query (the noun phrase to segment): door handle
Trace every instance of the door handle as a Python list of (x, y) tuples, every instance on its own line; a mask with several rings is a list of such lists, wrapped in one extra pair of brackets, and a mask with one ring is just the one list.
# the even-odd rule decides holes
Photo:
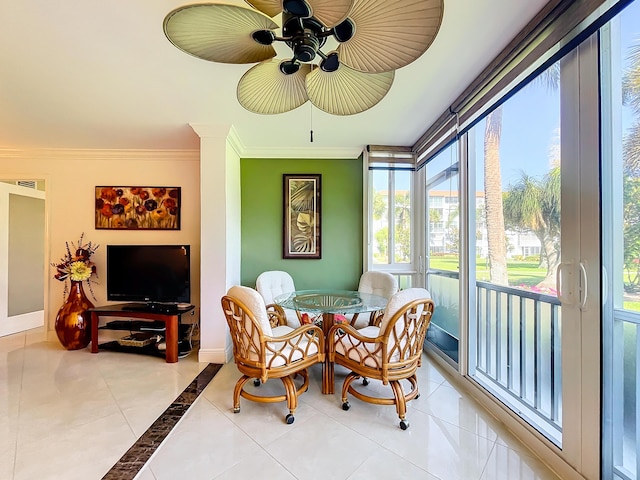
[(579, 262), (579, 265), (582, 278), (581, 291), (581, 296), (580, 309), (585, 311), (588, 295), (588, 282), (586, 268), (583, 262)]
[[(561, 262), (556, 269), (556, 288), (558, 300), (564, 305), (572, 305), (574, 297), (571, 279), (573, 275), (573, 269), (567, 268), (573, 266), (573, 262)], [(565, 294), (563, 287), (562, 289), (563, 280), (566, 275), (568, 275), (567, 289), (568, 293)]]

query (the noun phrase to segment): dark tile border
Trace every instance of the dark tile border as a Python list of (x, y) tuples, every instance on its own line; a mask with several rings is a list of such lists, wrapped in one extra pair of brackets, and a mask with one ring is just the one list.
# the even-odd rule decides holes
[(129, 449), (101, 480), (132, 480), (144, 466), (156, 450), (201, 393), (221, 368), (222, 364), (208, 364), (150, 427)]

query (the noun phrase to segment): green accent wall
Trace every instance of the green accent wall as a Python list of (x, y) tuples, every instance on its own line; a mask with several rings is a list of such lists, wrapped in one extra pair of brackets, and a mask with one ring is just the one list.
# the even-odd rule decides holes
[[(254, 287), (257, 276), (267, 270), (286, 270), (293, 278), (297, 289), (314, 289), (331, 288), (355, 290), (362, 272), (363, 244), (363, 191), (362, 158), (345, 160), (241, 159), (241, 281), (243, 285)], [(321, 174), (321, 259), (282, 259), (283, 213), (283, 176), (285, 174)]]

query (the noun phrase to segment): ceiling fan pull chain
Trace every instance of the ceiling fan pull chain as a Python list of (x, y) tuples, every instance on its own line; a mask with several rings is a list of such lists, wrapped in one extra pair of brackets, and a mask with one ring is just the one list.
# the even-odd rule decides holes
[(310, 143), (313, 143), (313, 104), (310, 104)]

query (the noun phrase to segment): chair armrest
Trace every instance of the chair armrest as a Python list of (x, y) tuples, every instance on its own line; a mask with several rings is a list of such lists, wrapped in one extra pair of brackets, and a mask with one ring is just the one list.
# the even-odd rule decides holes
[(277, 357), (286, 364), (317, 355), (317, 362), (324, 361), (325, 355), (325, 341), (323, 332), (321, 328), (312, 324), (307, 324), (299, 327), (286, 334), (277, 337), (267, 336), (263, 336), (264, 348), (268, 356), (271, 356), (271, 365)]
[(353, 326), (348, 323), (339, 323), (333, 325), (330, 329), (327, 335), (327, 338), (332, 338), (333, 334), (337, 331), (342, 331), (339, 333), (343, 333), (351, 335), (362, 340), (367, 340), (374, 341), (376, 337), (368, 337), (361, 334), (359, 329), (357, 329)]
[(345, 323), (332, 325), (327, 335), (327, 351), (330, 361), (334, 361), (336, 352), (335, 347), (338, 342), (349, 341), (350, 345), (367, 344), (374, 344), (385, 343), (388, 338), (380, 334), (375, 337), (371, 337), (364, 335), (357, 329), (350, 325)]
[(286, 315), (283, 309), (280, 305), (272, 304), (266, 305), (267, 312), (272, 329), (278, 326), (287, 325)]

